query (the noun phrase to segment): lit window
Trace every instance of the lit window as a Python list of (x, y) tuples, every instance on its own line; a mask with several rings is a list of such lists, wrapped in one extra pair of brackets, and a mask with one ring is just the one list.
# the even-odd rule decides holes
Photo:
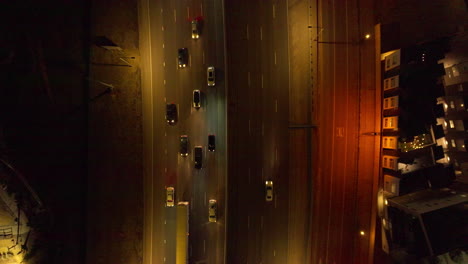
[(449, 120), (450, 126), (450, 128), (455, 128), (455, 126), (453, 120)]
[(451, 139), (451, 144), (453, 148), (456, 148), (456, 143), (454, 139)]
[(454, 67), (456, 66), (452, 67), (453, 76), (455, 77), (459, 76), (459, 73), (456, 67)]
[(444, 108), (447, 109), (448, 107), (448, 106), (445, 102), (444, 104)]
[(447, 127), (447, 125), (448, 125), (446, 121), (444, 121), (444, 126)]
[(455, 109), (455, 106), (454, 101), (450, 101), (450, 107), (453, 109)]

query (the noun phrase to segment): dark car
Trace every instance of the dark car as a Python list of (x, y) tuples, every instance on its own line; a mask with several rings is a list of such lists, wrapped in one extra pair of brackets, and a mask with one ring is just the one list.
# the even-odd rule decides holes
[(201, 106), (201, 95), (200, 90), (194, 90), (193, 93), (193, 107), (197, 109), (199, 109)]
[(203, 152), (203, 148), (200, 146), (196, 146), (194, 149), (194, 156), (195, 168), (200, 169), (202, 168)]
[(179, 68), (183, 68), (188, 66), (188, 49), (186, 48), (182, 48), (178, 49), (178, 64)]
[(184, 157), (188, 156), (188, 136), (186, 135), (181, 135), (180, 138), (180, 155)]
[(169, 104), (166, 104), (166, 119), (167, 123), (171, 125), (175, 125), (177, 121), (177, 105), (173, 103)]
[(212, 152), (215, 151), (216, 146), (215, 141), (215, 135), (208, 135), (208, 150)]

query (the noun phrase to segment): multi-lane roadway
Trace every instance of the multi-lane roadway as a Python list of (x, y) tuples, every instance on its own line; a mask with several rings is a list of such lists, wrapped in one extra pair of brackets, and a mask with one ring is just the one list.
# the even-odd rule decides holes
[[(175, 263), (175, 210), (165, 206), (165, 187), (175, 187), (176, 201), (188, 201), (190, 205), (189, 263), (366, 263), (371, 243), (372, 176), (369, 170), (373, 165), (375, 138), (360, 137), (374, 123), (358, 121), (372, 119), (373, 101), (373, 46), (360, 41), (362, 33), (373, 30), (371, 16), (357, 11), (364, 6), (368, 11), (367, 0), (359, 0), (355, 3), (332, 1), (227, 0), (223, 1), (203, 0), (148, 0), (143, 2), (145, 22), (141, 46), (148, 45), (143, 72), (143, 89), (146, 111), (150, 111), (145, 142), (151, 142), (150, 150), (146, 152), (145, 259), (148, 263)], [(172, 126), (165, 123), (165, 103), (176, 103), (179, 115), (177, 124)], [(218, 200), (218, 223), (208, 223), (208, 202), (211, 198)], [(179, 70), (177, 63), (178, 48), (188, 48), (189, 66)], [(191, 39), (191, 19), (201, 17), (201, 34), (198, 40)], [(194, 169), (194, 146), (203, 146), (203, 169)], [(179, 138), (182, 134), (189, 137), (189, 156), (179, 156)], [(216, 87), (207, 87), (206, 70), (208, 66), (216, 66)], [(192, 108), (192, 92), (196, 89), (202, 92), (201, 109)], [(272, 180), (274, 188), (272, 201), (265, 200), (265, 183)], [(216, 152), (207, 152), (208, 134), (216, 134)], [(364, 236), (358, 235), (361, 230), (366, 231)]]
[[(153, 143), (151, 179), (147, 181), (146, 189), (151, 191), (147, 199), (152, 199), (145, 207), (149, 211), (145, 219), (152, 227), (146, 231), (152, 234), (145, 239), (150, 243), (151, 256), (145, 256), (153, 263), (175, 263), (176, 207), (166, 207), (165, 189), (169, 186), (175, 187), (175, 202), (188, 201), (190, 206), (189, 227), (189, 246), (187, 254), (192, 263), (224, 263), (225, 218), (226, 139), (226, 112), (224, 74), (224, 44), (223, 21), (222, 2), (214, 1), (149, 1), (146, 8), (149, 25), (150, 56), (149, 63), (151, 77), (152, 131), (151, 139)], [(173, 125), (167, 124), (165, 118), (166, 103), (173, 103), (177, 105), (178, 114), (177, 123)], [(211, 198), (218, 201), (218, 220), (215, 224), (208, 221), (208, 202)], [(189, 142), (189, 154), (186, 158), (179, 154), (179, 137), (187, 134)], [(194, 149), (197, 145), (203, 147), (203, 165), (200, 170), (194, 167)], [(178, 48), (188, 48), (188, 65), (184, 68), (178, 68)], [(216, 85), (212, 87), (207, 86), (207, 69), (210, 65), (215, 67), (217, 76)], [(191, 21), (195, 19), (200, 19), (200, 39), (191, 39)], [(201, 90), (201, 106), (198, 110), (192, 106), (193, 90)], [(207, 147), (209, 134), (216, 134), (216, 151), (210, 152)]]
[[(227, 239), (227, 253), (228, 263), (287, 263), (288, 247), (288, 111), (288, 57), (287, 14), (286, 1), (243, 1), (225, 1), (228, 83), (228, 132), (229, 160), (228, 197), (229, 213)], [(265, 201), (265, 184), (266, 180), (273, 181), (273, 201)]]

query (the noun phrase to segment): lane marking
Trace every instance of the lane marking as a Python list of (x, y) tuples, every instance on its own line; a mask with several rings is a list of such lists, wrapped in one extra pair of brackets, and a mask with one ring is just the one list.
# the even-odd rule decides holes
[(176, 9), (174, 9), (174, 22), (176, 22)]
[(166, 239), (164, 239), (164, 244), (166, 244)]
[(273, 251), (273, 255), (275, 258), (276, 254), (276, 250)]
[(192, 63), (191, 54), (189, 54), (189, 64), (188, 62), (189, 65), (187, 66), (191, 67), (191, 61)]
[(163, 9), (161, 7), (160, 13), (162, 14), (163, 13)]
[(261, 75), (261, 87), (263, 90), (264, 86), (264, 78), (262, 73)]
[[(163, 81), (164, 85), (166, 85), (166, 80)], [(165, 98), (165, 100), (166, 100), (166, 99)]]
[(165, 30), (164, 26), (161, 26), (161, 30), (164, 31)]
[(277, 17), (276, 16), (276, 9), (275, 4), (273, 4), (272, 9), (273, 14), (273, 18)]
[(165, 61), (163, 61), (163, 67), (167, 66), (165, 65)]
[(274, 64), (276, 65), (277, 64), (277, 60), (276, 49), (274, 52)]
[(344, 137), (344, 127), (337, 127), (336, 130), (337, 133), (336, 134), (337, 137)]
[(167, 98), (165, 96), (164, 101), (165, 102), (167, 102)]
[(167, 223), (166, 219), (165, 221), (164, 219), (164, 225), (168, 224)]
[(165, 169), (165, 173), (167, 173), (167, 166)]
[(206, 240), (203, 240), (203, 252), (206, 253)]
[(162, 46), (163, 50), (165, 48), (165, 44), (163, 42)]
[(163, 260), (163, 262), (166, 262), (166, 257), (164, 257)]

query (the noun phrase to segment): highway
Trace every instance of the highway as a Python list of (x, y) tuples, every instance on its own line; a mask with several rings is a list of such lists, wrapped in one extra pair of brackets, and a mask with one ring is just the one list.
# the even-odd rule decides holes
[[(373, 189), (378, 172), (375, 168), (378, 164), (378, 137), (368, 135), (372, 132), (378, 132), (380, 114), (375, 110), (381, 98), (376, 98), (375, 85), (373, 25), (372, 1), (359, 0), (357, 1), (318, 1), (317, 33), (316, 42), (318, 69), (317, 91), (315, 100), (318, 104), (316, 115), (317, 128), (314, 135), (315, 142), (314, 147), (314, 178), (312, 249), (311, 263), (371, 263), (373, 239), (373, 231), (372, 227), (375, 215), (372, 211), (375, 205), (376, 196)], [(364, 35), (371, 33), (371, 38), (365, 40)]]
[[(146, 181), (145, 250), (147, 263), (175, 263), (175, 209), (165, 207), (165, 187), (175, 187), (176, 201), (190, 202), (190, 224), (189, 249), (190, 263), (367, 263), (372, 249), (373, 178), (377, 152), (375, 138), (363, 135), (376, 129), (376, 97), (374, 88), (374, 49), (372, 40), (363, 42), (364, 31), (373, 32), (371, 0), (359, 0), (353, 3), (332, 1), (227, 0), (223, 1), (203, 0), (148, 0), (145, 17), (149, 18), (147, 43), (150, 43), (147, 67), (151, 81), (146, 84), (150, 89), (144, 92), (151, 97), (148, 109), (151, 117), (148, 133), (152, 145)], [(165, 103), (177, 103), (179, 115), (177, 125), (171, 126), (165, 123)], [(218, 200), (218, 223), (208, 223), (208, 199)], [(192, 40), (190, 22), (195, 16), (203, 19), (200, 38)], [(189, 66), (180, 70), (177, 65), (178, 48), (188, 48)], [(193, 150), (195, 146), (203, 146), (203, 169), (194, 169)], [(190, 148), (188, 157), (179, 156), (179, 139), (180, 135), (188, 135)], [(216, 86), (208, 88), (206, 80), (207, 66), (216, 66)], [(192, 93), (195, 88), (202, 92), (202, 107), (197, 110), (192, 107)], [(273, 201), (265, 200), (265, 180), (274, 181)], [(208, 134), (216, 134), (216, 152), (207, 152)], [(358, 235), (363, 229), (365, 236)]]
[[(148, 10), (150, 39), (152, 87), (153, 129), (153, 175), (149, 185), (152, 195), (151, 217), (145, 218), (152, 222), (151, 239), (151, 259), (153, 263), (175, 263), (175, 222), (176, 218), (175, 207), (165, 207), (165, 188), (172, 185), (175, 189), (175, 202), (188, 201), (190, 205), (189, 224), (189, 247), (188, 252), (190, 263), (224, 263), (225, 219), (225, 208), (226, 147), (224, 143), (226, 136), (225, 122), (226, 115), (224, 75), (224, 45), (223, 18), (221, 2), (213, 1), (164, 1), (148, 1)], [(178, 122), (174, 125), (167, 124), (165, 118), (165, 103), (176, 103), (178, 111)], [(208, 223), (208, 199), (216, 199), (218, 203), (218, 223)], [(203, 167), (199, 169), (194, 168), (193, 150), (195, 146), (203, 146)], [(202, 19), (200, 39), (191, 39), (191, 20), (198, 17)], [(179, 155), (179, 139), (180, 135), (187, 135), (189, 140), (189, 154), (186, 158)], [(188, 48), (189, 64), (186, 68), (178, 68), (178, 48)], [(207, 87), (206, 68), (213, 65), (216, 69), (216, 87)], [(197, 89), (201, 91), (201, 109), (192, 108), (192, 92)], [(209, 152), (207, 148), (209, 134), (216, 134), (216, 152)]]
[[(229, 263), (287, 263), (288, 249), (288, 99), (288, 55), (287, 14), (286, 1), (226, 1), (226, 29), (228, 80), (228, 120), (229, 172), (228, 187), (229, 221), (227, 237), (227, 251)], [(273, 181), (273, 201), (267, 202), (265, 198), (265, 180)]]

